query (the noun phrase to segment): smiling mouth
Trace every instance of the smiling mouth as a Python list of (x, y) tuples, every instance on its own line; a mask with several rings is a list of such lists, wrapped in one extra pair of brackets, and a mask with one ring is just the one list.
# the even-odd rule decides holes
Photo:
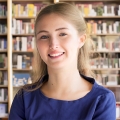
[(66, 52), (62, 52), (62, 53), (50, 54), (48, 54), (48, 56), (53, 58), (61, 56)]

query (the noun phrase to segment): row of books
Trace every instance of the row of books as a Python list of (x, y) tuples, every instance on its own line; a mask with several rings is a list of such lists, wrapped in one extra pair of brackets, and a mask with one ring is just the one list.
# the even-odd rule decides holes
[(120, 76), (117, 74), (107, 74), (101, 73), (97, 73), (96, 76), (96, 82), (97, 80), (98, 84), (103, 85), (110, 85), (108, 86), (115, 85), (120, 85)]
[(34, 40), (35, 38), (31, 36), (27, 37), (14, 37), (13, 40), (13, 50), (18, 51), (33, 51), (34, 47)]
[(5, 54), (0, 54), (0, 68), (7, 68), (7, 55)]
[(7, 16), (7, 6), (5, 5), (0, 4), (0, 16)]
[(92, 40), (94, 41), (95, 45), (95, 51), (108, 51), (106, 52), (113, 51), (120, 51), (120, 36), (92, 36)]
[(101, 33), (105, 34), (110, 33), (108, 34), (113, 34), (120, 33), (120, 21), (110, 21), (100, 20), (96, 21), (94, 20), (91, 20), (87, 21), (88, 32), (91, 34), (101, 34)]
[(29, 73), (14, 73), (13, 76), (12, 80), (13, 78), (13, 86), (22, 86), (26, 84), (31, 84), (32, 82), (31, 78)]
[(0, 85), (8, 85), (8, 76), (6, 71), (0, 71)]
[(120, 104), (116, 104), (116, 118), (120, 118)]
[(32, 57), (29, 55), (23, 55), (13, 54), (13, 68), (22, 69), (32, 69)]
[(7, 48), (7, 42), (6, 38), (0, 38), (0, 50), (6, 50)]
[(95, 58), (90, 60), (91, 68), (95, 69), (98, 68), (120, 68), (120, 58), (111, 58), (113, 57), (108, 58), (98, 57), (99, 58)]
[[(113, 16), (117, 15), (120, 16), (120, 5), (105, 5), (101, 2), (102, 3), (97, 3), (97, 5), (93, 3), (94, 4), (76, 4), (76, 5), (82, 12), (84, 17), (85, 16)], [(22, 16), (35, 17), (40, 9), (41, 9), (47, 5), (46, 3), (29, 4), (16, 4), (12, 3), (12, 15), (15, 17)]]
[(8, 104), (0, 103), (0, 118), (3, 117), (8, 117)]
[[(89, 20), (88, 22), (87, 20), (88, 32), (91, 34), (99, 34), (103, 33), (104, 34), (108, 33), (112, 34), (115, 33), (113, 34), (118, 33), (120, 33), (120, 21), (106, 21), (98, 20), (100, 21)], [(31, 19), (31, 22), (24, 22), (21, 20), (12, 19), (12, 34), (30, 34), (34, 33), (34, 19)]]
[(7, 101), (8, 99), (8, 89), (4, 88), (0, 88), (0, 101)]
[(41, 9), (47, 5), (46, 3), (42, 3), (28, 4), (16, 4), (12, 3), (12, 15), (15, 17), (21, 16), (25, 16), (26, 18), (26, 16), (31, 17), (35, 17), (40, 9)]
[(0, 22), (0, 34), (7, 33), (7, 25), (5, 24), (1, 24)]
[(34, 33), (34, 19), (30, 19), (32, 20), (29, 22), (24, 22), (21, 20), (17, 20), (13, 18), (12, 21), (12, 34), (30, 34)]
[(115, 4), (117, 5), (113, 4), (115, 5), (111, 4), (108, 5), (106, 4), (107, 5), (103, 4), (103, 2), (95, 2), (91, 4), (79, 4), (79, 3), (75, 5), (83, 12), (84, 17), (85, 16), (113, 16), (117, 15), (120, 16), (120, 5)]

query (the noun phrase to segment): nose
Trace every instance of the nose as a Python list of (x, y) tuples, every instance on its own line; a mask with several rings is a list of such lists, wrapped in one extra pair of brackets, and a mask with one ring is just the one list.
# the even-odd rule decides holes
[(57, 46), (59, 45), (53, 45), (49, 47), (49, 48), (54, 50), (60, 47)]
[(52, 38), (49, 43), (49, 48), (54, 50), (55, 49), (59, 48), (59, 44), (57, 40), (58, 39)]

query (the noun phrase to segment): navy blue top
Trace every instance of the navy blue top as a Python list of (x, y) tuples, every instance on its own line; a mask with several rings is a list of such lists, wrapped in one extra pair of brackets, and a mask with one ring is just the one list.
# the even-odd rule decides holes
[[(49, 98), (43, 94), (40, 90), (40, 88), (36, 90), (31, 92), (27, 92), (23, 91), (23, 94), (16, 94), (12, 104), (9, 116), (9, 120), (116, 120), (116, 103), (114, 95), (111, 91), (97, 84), (93, 78), (87, 77), (83, 75), (81, 75), (81, 76), (92, 84), (93, 84), (92, 90), (87, 94), (83, 97), (76, 100), (69, 101), (63, 100), (58, 100), (51, 98)], [(43, 77), (42, 82), (44, 79)]]

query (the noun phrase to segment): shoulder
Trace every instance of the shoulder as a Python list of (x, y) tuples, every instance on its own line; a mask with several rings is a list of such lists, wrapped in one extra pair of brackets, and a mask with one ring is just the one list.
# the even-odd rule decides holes
[[(96, 83), (95, 82), (96, 86), (96, 89), (94, 91), (94, 99), (96, 96), (96, 108), (93, 118), (95, 120), (103, 120), (101, 119), (108, 120), (115, 120), (115, 116), (116, 112), (115, 114), (116, 108), (116, 100), (114, 94), (111, 90), (108, 89), (103, 87), (104, 86), (99, 85)], [(109, 117), (108, 115), (109, 113)]]
[(22, 97), (24, 99), (28, 98), (29, 97), (34, 97), (32, 96), (38, 95), (38, 90), (40, 89), (38, 85), (38, 87), (35, 85), (28, 85), (26, 86), (25, 86), (18, 91), (16, 95), (16, 97), (19, 97), (17, 98)]
[(103, 103), (104, 102), (109, 100), (115, 102), (116, 100), (115, 101), (115, 96), (113, 92), (109, 89), (97, 84), (95, 81), (94, 85), (95, 83), (94, 87), (95, 87), (93, 94), (94, 94), (94, 97), (98, 98), (99, 101), (104, 99)]
[(107, 97), (112, 96), (114, 97), (114, 93), (109, 89), (102, 86), (103, 85), (98, 85), (95, 79), (91, 77), (86, 76), (81, 74), (82, 77), (86, 80), (92, 84), (93, 84), (93, 87), (91, 91), (92, 95), (93, 98), (105, 96), (109, 96)]
[(40, 89), (39, 88), (34, 90), (30, 91), (30, 89), (24, 90), (26, 89), (21, 88), (17, 93), (14, 98), (13, 103), (14, 106), (18, 105), (19, 106), (23, 106), (25, 110), (26, 109), (30, 106), (31, 106), (31, 104), (35, 103), (39, 101), (40, 101), (41, 97), (40, 96)]
[[(30, 105), (30, 102), (35, 100), (35, 99), (39, 99), (38, 100), (41, 98), (40, 93), (40, 88), (45, 81), (48, 77), (48, 75), (46, 75), (42, 77), (41, 76), (40, 80), (39, 80), (36, 82), (32, 84), (28, 84), (22, 87), (17, 93), (14, 99), (16, 101), (20, 101), (18, 102), (24, 101), (24, 104), (28, 105), (29, 103)], [(34, 99), (32, 98), (36, 98)]]

